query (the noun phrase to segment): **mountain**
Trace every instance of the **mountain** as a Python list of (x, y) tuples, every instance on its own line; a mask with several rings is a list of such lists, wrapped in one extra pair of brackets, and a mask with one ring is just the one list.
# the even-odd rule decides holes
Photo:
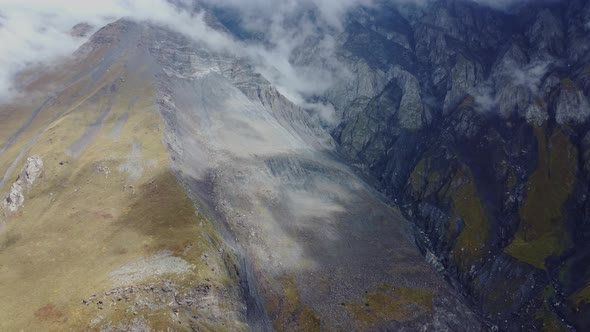
[[(54, 65), (35, 67), (17, 76), (23, 94), (0, 106), (0, 281), (0, 330), (177, 331), (418, 331), (555, 331), (586, 330), (590, 325), (589, 223), (590, 119), (590, 2), (580, 0), (531, 2), (502, 10), (463, 0), (428, 0), (421, 5), (384, 0), (351, 9), (341, 29), (319, 29), (294, 50), (289, 59), (298, 68), (325, 68), (342, 71), (327, 90), (304, 96), (310, 101), (333, 105), (335, 116), (327, 119), (312, 108), (293, 103), (251, 59), (194, 40), (174, 29), (156, 23), (122, 18), (98, 29), (74, 54)], [(245, 43), (272, 44), (272, 31), (250, 31), (239, 11), (223, 5), (200, 4), (188, 9), (204, 13), (208, 27)], [(81, 38), (95, 30), (89, 23), (74, 25), (72, 34)], [(326, 58), (324, 44), (328, 35), (335, 51)]]
[(354, 77), (333, 87), (324, 97), (336, 106), (341, 119), (331, 132), (341, 153), (351, 162), (378, 179), (378, 188), (399, 205), (405, 215), (418, 228), (417, 240), (422, 252), (438, 266), (471, 302), (476, 311), (502, 330), (585, 330), (590, 324), (588, 312), (589, 260), (588, 150), (590, 141), (589, 124), (590, 3), (586, 1), (535, 1), (508, 11), (496, 11), (471, 1), (432, 1), (426, 7), (398, 6), (383, 2), (379, 8), (361, 8), (349, 15), (345, 32), (339, 35), (339, 60), (345, 64)]
[(28, 83), (29, 96), (2, 108), (3, 124), (2, 166), (5, 173), (2, 190), (8, 191), (3, 209), (1, 292), (3, 312), (2, 329), (63, 330), (159, 330), (170, 327), (176, 330), (292, 330), (393, 328), (398, 329), (479, 329), (482, 321), (464, 304), (462, 299), (421, 256), (405, 219), (339, 157), (333, 138), (313, 121), (309, 114), (286, 99), (249, 65), (231, 55), (214, 52), (175, 32), (152, 24), (120, 20), (101, 28), (64, 64), (41, 73)]

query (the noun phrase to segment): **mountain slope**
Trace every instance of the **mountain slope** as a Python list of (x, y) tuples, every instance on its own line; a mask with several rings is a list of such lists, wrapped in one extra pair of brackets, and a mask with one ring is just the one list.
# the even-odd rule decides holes
[[(150, 63), (142, 62), (136, 49), (122, 44), (130, 42), (131, 35), (140, 36), (137, 26), (106, 27), (81, 50), (71, 65), (43, 75), (38, 80), (41, 92), (47, 85), (41, 81), (51, 81), (50, 88), (61, 85), (55, 94), (34, 113), (14, 140), (8, 140), (2, 159), (8, 181), (2, 189), (7, 190), (19, 173), (7, 167), (12, 161), (15, 170), (22, 168), (27, 156), (38, 156), (43, 162), (40, 177), (23, 191), (25, 202), (14, 212), (4, 209), (0, 257), (3, 319), (0, 325), (3, 330), (110, 330), (141, 329), (148, 325), (155, 329), (175, 328), (189, 330), (198, 328), (246, 330), (245, 301), (236, 267), (239, 263), (204, 216), (196, 215), (192, 202), (178, 183), (169, 166), (169, 155), (163, 142), (161, 118), (155, 103), (154, 77)], [(13, 116), (15, 110), (8, 108), (2, 110), (7, 117)]]
[[(349, 161), (379, 179), (378, 188), (399, 204), (403, 212), (420, 230), (419, 243), (426, 256), (434, 257), (460, 290), (472, 300), (474, 308), (500, 328), (507, 330), (585, 330), (588, 326), (588, 207), (588, 82), (590, 6), (587, 1), (534, 1), (508, 12), (498, 11), (466, 0), (430, 1), (423, 7), (382, 2), (376, 8), (360, 8), (349, 15), (345, 32), (338, 36), (338, 59), (352, 76), (336, 85), (323, 96), (335, 106), (341, 120), (331, 130), (340, 151)], [(314, 63), (318, 57), (311, 48), (300, 51), (308, 57), (298, 59), (302, 65)]]
[[(44, 72), (27, 86), (31, 95), (41, 96), (32, 107), (19, 100), (12, 106), (3, 106), (0, 112), (11, 124), (0, 158), (6, 181), (1, 190), (8, 192), (13, 182), (24, 199), (24, 205), (15, 204), (14, 195), (6, 196), (0, 246), (2, 310), (7, 316), (0, 323), (3, 329), (159, 330), (169, 327), (179, 330), (265, 330), (388, 329), (405, 330), (426, 329), (479, 330), (482, 323), (424, 259), (415, 245), (409, 224), (337, 156), (332, 138), (314, 122), (308, 113), (289, 102), (243, 61), (208, 49), (164, 28), (121, 20), (100, 29), (65, 65)], [(38, 166), (40, 175), (28, 185), (30, 163)], [(18, 169), (25, 169), (17, 181)], [(21, 107), (26, 113), (14, 112)]]
[[(338, 80), (326, 90), (306, 98), (335, 106), (335, 122), (293, 104), (251, 66), (250, 60), (214, 50), (169, 29), (122, 19), (100, 29), (66, 62), (51, 68), (34, 68), (19, 75), (26, 96), (0, 107), (0, 213), (0, 306), (7, 317), (0, 320), (1, 329), (177, 330), (433, 330), (450, 331), (504, 330), (585, 331), (589, 325), (589, 260), (590, 85), (590, 3), (586, 1), (531, 1), (505, 12), (465, 0), (431, 0), (417, 6), (408, 2), (376, 1), (373, 6), (353, 8), (343, 23), (343, 30), (320, 25), (289, 55), (294, 69), (331, 71)], [(267, 46), (277, 40), (271, 31), (250, 31), (239, 12), (212, 3), (195, 5), (211, 26), (241, 42)], [(300, 21), (315, 26), (313, 7)]]

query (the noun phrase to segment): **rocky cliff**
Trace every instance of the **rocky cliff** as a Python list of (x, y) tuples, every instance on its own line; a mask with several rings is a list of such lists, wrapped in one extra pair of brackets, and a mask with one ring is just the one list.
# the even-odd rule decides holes
[(507, 11), (494, 10), (471, 1), (431, 1), (422, 7), (382, 3), (377, 8), (361, 9), (349, 16), (346, 31), (339, 36), (339, 60), (347, 65), (352, 78), (333, 87), (324, 97), (332, 102), (341, 118), (332, 132), (342, 154), (380, 181), (378, 187), (392, 199), (415, 225), (421, 249), (471, 301), (474, 307), (493, 324), (505, 330), (553, 330), (584, 329), (589, 326), (590, 248), (587, 243), (589, 229), (588, 170), (590, 109), (588, 105), (590, 74), (590, 5), (587, 1), (535, 2)]

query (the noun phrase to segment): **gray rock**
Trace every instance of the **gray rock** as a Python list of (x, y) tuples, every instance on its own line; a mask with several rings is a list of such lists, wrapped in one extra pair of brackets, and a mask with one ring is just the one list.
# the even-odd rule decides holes
[(531, 124), (535, 126), (540, 126), (544, 123), (549, 119), (549, 115), (545, 103), (541, 101), (530, 103), (526, 109), (525, 114), (526, 121)]
[(510, 116), (517, 110), (525, 110), (530, 100), (530, 89), (516, 80), (514, 73), (527, 65), (528, 61), (526, 54), (518, 44), (513, 43), (509, 50), (505, 53), (498, 65), (494, 69), (492, 74), (496, 93), (496, 101), (500, 114), (506, 118)]
[(573, 0), (569, 2), (568, 10), (566, 14), (571, 23), (567, 26), (568, 44), (568, 48), (567, 52), (570, 59), (575, 62), (587, 60), (590, 49), (590, 2), (581, 0)]
[(6, 209), (13, 213), (17, 211), (24, 203), (25, 197), (24, 199), (22, 181), (19, 179), (12, 185), (10, 190), (2, 204), (2, 209)]
[(476, 85), (483, 80), (483, 69), (480, 64), (474, 61), (471, 61), (461, 54), (456, 55), (455, 63), (451, 71), (449, 85), (449, 89), (445, 98), (443, 109), (446, 114), (459, 104), (468, 95), (473, 92)]
[(72, 27), (70, 33), (73, 37), (84, 38), (82, 37), (87, 37), (89, 33), (93, 30), (93, 26), (85, 22), (81, 22), (83, 23), (79, 23)]
[(574, 82), (568, 79), (562, 81), (559, 95), (556, 104), (556, 121), (560, 124), (567, 124), (574, 125), (583, 123), (590, 118), (590, 106), (587, 98), (582, 91), (578, 88)]
[(544, 53), (552, 55), (558, 55), (562, 53), (564, 49), (564, 41), (565, 39), (563, 25), (554, 15), (549, 9), (544, 9), (537, 14), (536, 20), (532, 26), (528, 30), (526, 34), (531, 46), (538, 51), (542, 57)]
[[(342, 115), (342, 111), (350, 104), (354, 101), (364, 98), (372, 98), (376, 96), (384, 89), (386, 84), (394, 77), (390, 70), (386, 72), (379, 69), (373, 70), (363, 59), (355, 61), (350, 61), (346, 69), (349, 73), (347, 79), (338, 82), (325, 93), (326, 98), (335, 106), (338, 114)], [(346, 63), (349, 62), (345, 60), (342, 62)]]
[(24, 178), (26, 182), (29, 186), (33, 184), (42, 172), (43, 168), (43, 163), (42, 159), (38, 156), (33, 156), (28, 158), (25, 164), (24, 169)]
[(419, 83), (415, 76), (406, 71), (397, 67), (393, 69), (393, 74), (399, 85), (402, 89), (403, 95), (400, 103), (398, 115), (399, 123), (402, 128), (414, 130), (422, 128), (425, 109), (421, 98), (420, 91), (421, 91)]
[(14, 213), (24, 204), (26, 191), (32, 186), (42, 172), (43, 167), (43, 163), (41, 158), (37, 156), (32, 156), (27, 159), (21, 173), (15, 182), (14, 182), (9, 191), (6, 195), (0, 206), (0, 211), (3, 210), (9, 213)]

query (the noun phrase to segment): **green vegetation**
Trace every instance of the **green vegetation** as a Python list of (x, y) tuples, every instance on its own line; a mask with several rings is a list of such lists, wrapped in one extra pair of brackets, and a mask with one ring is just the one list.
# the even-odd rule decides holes
[(440, 185), (440, 181), (442, 180), (442, 176), (440, 172), (437, 170), (431, 170), (429, 174), (428, 181), (429, 185), (429, 189), (434, 189), (434, 187)]
[(535, 318), (542, 321), (543, 325), (542, 330), (544, 332), (564, 332), (568, 330), (551, 311), (547, 308), (545, 304), (542, 308), (537, 311), (535, 315)]
[(543, 297), (543, 298), (548, 299), (552, 298), (555, 294), (555, 292), (554, 288), (550, 285), (549, 285), (545, 287), (542, 293)]
[(409, 179), (409, 182), (412, 195), (416, 198), (422, 198), (430, 195), (436, 192), (441, 185), (442, 178), (441, 173), (437, 170), (432, 168), (430, 164), (430, 160), (427, 156), (419, 161), (419, 162), (414, 169)]
[[(164, 274), (181, 292), (202, 284), (227, 292), (215, 302), (223, 312), (231, 313), (238, 294), (233, 292), (237, 283), (231, 255), (219, 253), (225, 247), (211, 224), (196, 212), (192, 202), (169, 169), (167, 151), (162, 139), (160, 114), (154, 110), (153, 89), (150, 81), (135, 81), (131, 78), (120, 84), (115, 94), (98, 87), (85, 96), (76, 96), (76, 90), (59, 96), (59, 100), (40, 121), (61, 111), (66, 112), (42, 133), (28, 155), (40, 155), (44, 162), (43, 173), (27, 194), (25, 205), (7, 220), (6, 228), (0, 238), (0, 288), (0, 308), (6, 315), (0, 322), (0, 330), (61, 330), (92, 331), (142, 318), (155, 330), (165, 330), (176, 323), (169, 308), (158, 310), (137, 309), (136, 315), (127, 310), (133, 303), (121, 303), (98, 310), (95, 306), (80, 305), (81, 300), (93, 294), (102, 294), (114, 288), (110, 273), (125, 264), (150, 257), (164, 250), (193, 266), (194, 270), (179, 274)], [(215, 310), (196, 310), (192, 313), (201, 317), (194, 327), (201, 330), (222, 331), (242, 331), (246, 328), (238, 317), (212, 317)], [(112, 98), (113, 107), (103, 126), (78, 158), (71, 158), (65, 152), (97, 118)], [(32, 134), (28, 132), (0, 159), (0, 165), (7, 165)], [(121, 115), (128, 112), (129, 118), (116, 141), (109, 135)], [(134, 155), (134, 163), (126, 168), (135, 142), (142, 147)], [(99, 316), (105, 318), (99, 325), (92, 327), (87, 324)], [(191, 330), (189, 324), (176, 325), (175, 330)], [(114, 68), (109, 75), (119, 77), (125, 75)], [(134, 97), (140, 97), (132, 110), (128, 108)], [(39, 129), (42, 125), (35, 122), (30, 129)], [(157, 282), (146, 275), (146, 283)], [(34, 296), (21, 296), (34, 290)], [(131, 176), (131, 171), (137, 171), (138, 176)], [(113, 77), (105, 83), (110, 87)], [(21, 169), (18, 165), (14, 175)]]
[(462, 166), (457, 171), (452, 183), (462, 183), (452, 191), (451, 196), (453, 210), (455, 214), (452, 218), (453, 221), (457, 216), (462, 218), (465, 223), (465, 227), (459, 236), (453, 250), (453, 254), (463, 268), (467, 271), (473, 262), (483, 256), (485, 252), (485, 247), (489, 234), (489, 228), (486, 214), (477, 190), (474, 177), (471, 172), (466, 166)]
[(539, 308), (535, 314), (535, 318), (543, 322), (542, 331), (545, 332), (563, 332), (570, 331), (563, 324), (557, 316), (549, 309), (548, 305), (545, 301), (540, 309)]
[(321, 322), (316, 313), (308, 306), (303, 304), (293, 276), (289, 275), (284, 275), (279, 281), (282, 288), (282, 294), (270, 296), (267, 304), (271, 317), (273, 317), (273, 324), (276, 330), (309, 331), (320, 331)]
[[(456, 218), (464, 219), (465, 226), (458, 238), (453, 251), (454, 257), (464, 269), (468, 270), (473, 262), (484, 256), (486, 243), (489, 235), (489, 227), (485, 210), (479, 196), (474, 176), (466, 165), (461, 165), (456, 172), (452, 180), (447, 183), (439, 193), (441, 200), (450, 199), (453, 211), (446, 240), (450, 241), (455, 228)], [(419, 197), (436, 193), (443, 184), (441, 173), (436, 170), (429, 170), (427, 158), (423, 158), (417, 165), (410, 177), (409, 183), (414, 196)], [(512, 175), (513, 181), (516, 182), (516, 178)]]
[(549, 303), (550, 299), (555, 295), (555, 291), (552, 285), (547, 285), (541, 294), (536, 298), (540, 301), (543, 301), (542, 306), (536, 311), (535, 316), (536, 319), (542, 321), (543, 324), (542, 331), (547, 332), (556, 332), (569, 331), (562, 323), (558, 317), (554, 314), (550, 308)]
[(424, 158), (419, 161), (419, 162), (414, 169), (410, 177), (410, 184), (412, 191), (414, 195), (418, 196), (421, 191), (423, 190), (425, 177), (425, 169), (426, 159)]
[(572, 296), (572, 299), (576, 307), (578, 307), (583, 304), (587, 304), (586, 305), (590, 304), (590, 284), (587, 285), (587, 286), (576, 293)]
[(412, 319), (417, 313), (424, 312), (431, 312), (433, 308), (433, 301), (434, 293), (430, 290), (417, 288), (399, 287), (395, 287), (387, 285), (383, 285), (375, 291), (367, 293), (366, 297), (363, 303), (355, 303), (347, 306), (347, 308), (362, 328), (371, 328), (378, 327), (380, 323), (385, 323), (392, 320), (402, 322)]
[(573, 188), (575, 182), (577, 170), (577, 149), (570, 141), (567, 135), (559, 129), (555, 130), (547, 142), (544, 128), (536, 128), (535, 133), (538, 143), (539, 164), (537, 169), (528, 180), (528, 191), (526, 200), (520, 212), (521, 221), (513, 242), (505, 249), (506, 253), (522, 261), (530, 264), (540, 269), (544, 268), (545, 258), (562, 254), (568, 244), (568, 234), (564, 224), (563, 207)]

